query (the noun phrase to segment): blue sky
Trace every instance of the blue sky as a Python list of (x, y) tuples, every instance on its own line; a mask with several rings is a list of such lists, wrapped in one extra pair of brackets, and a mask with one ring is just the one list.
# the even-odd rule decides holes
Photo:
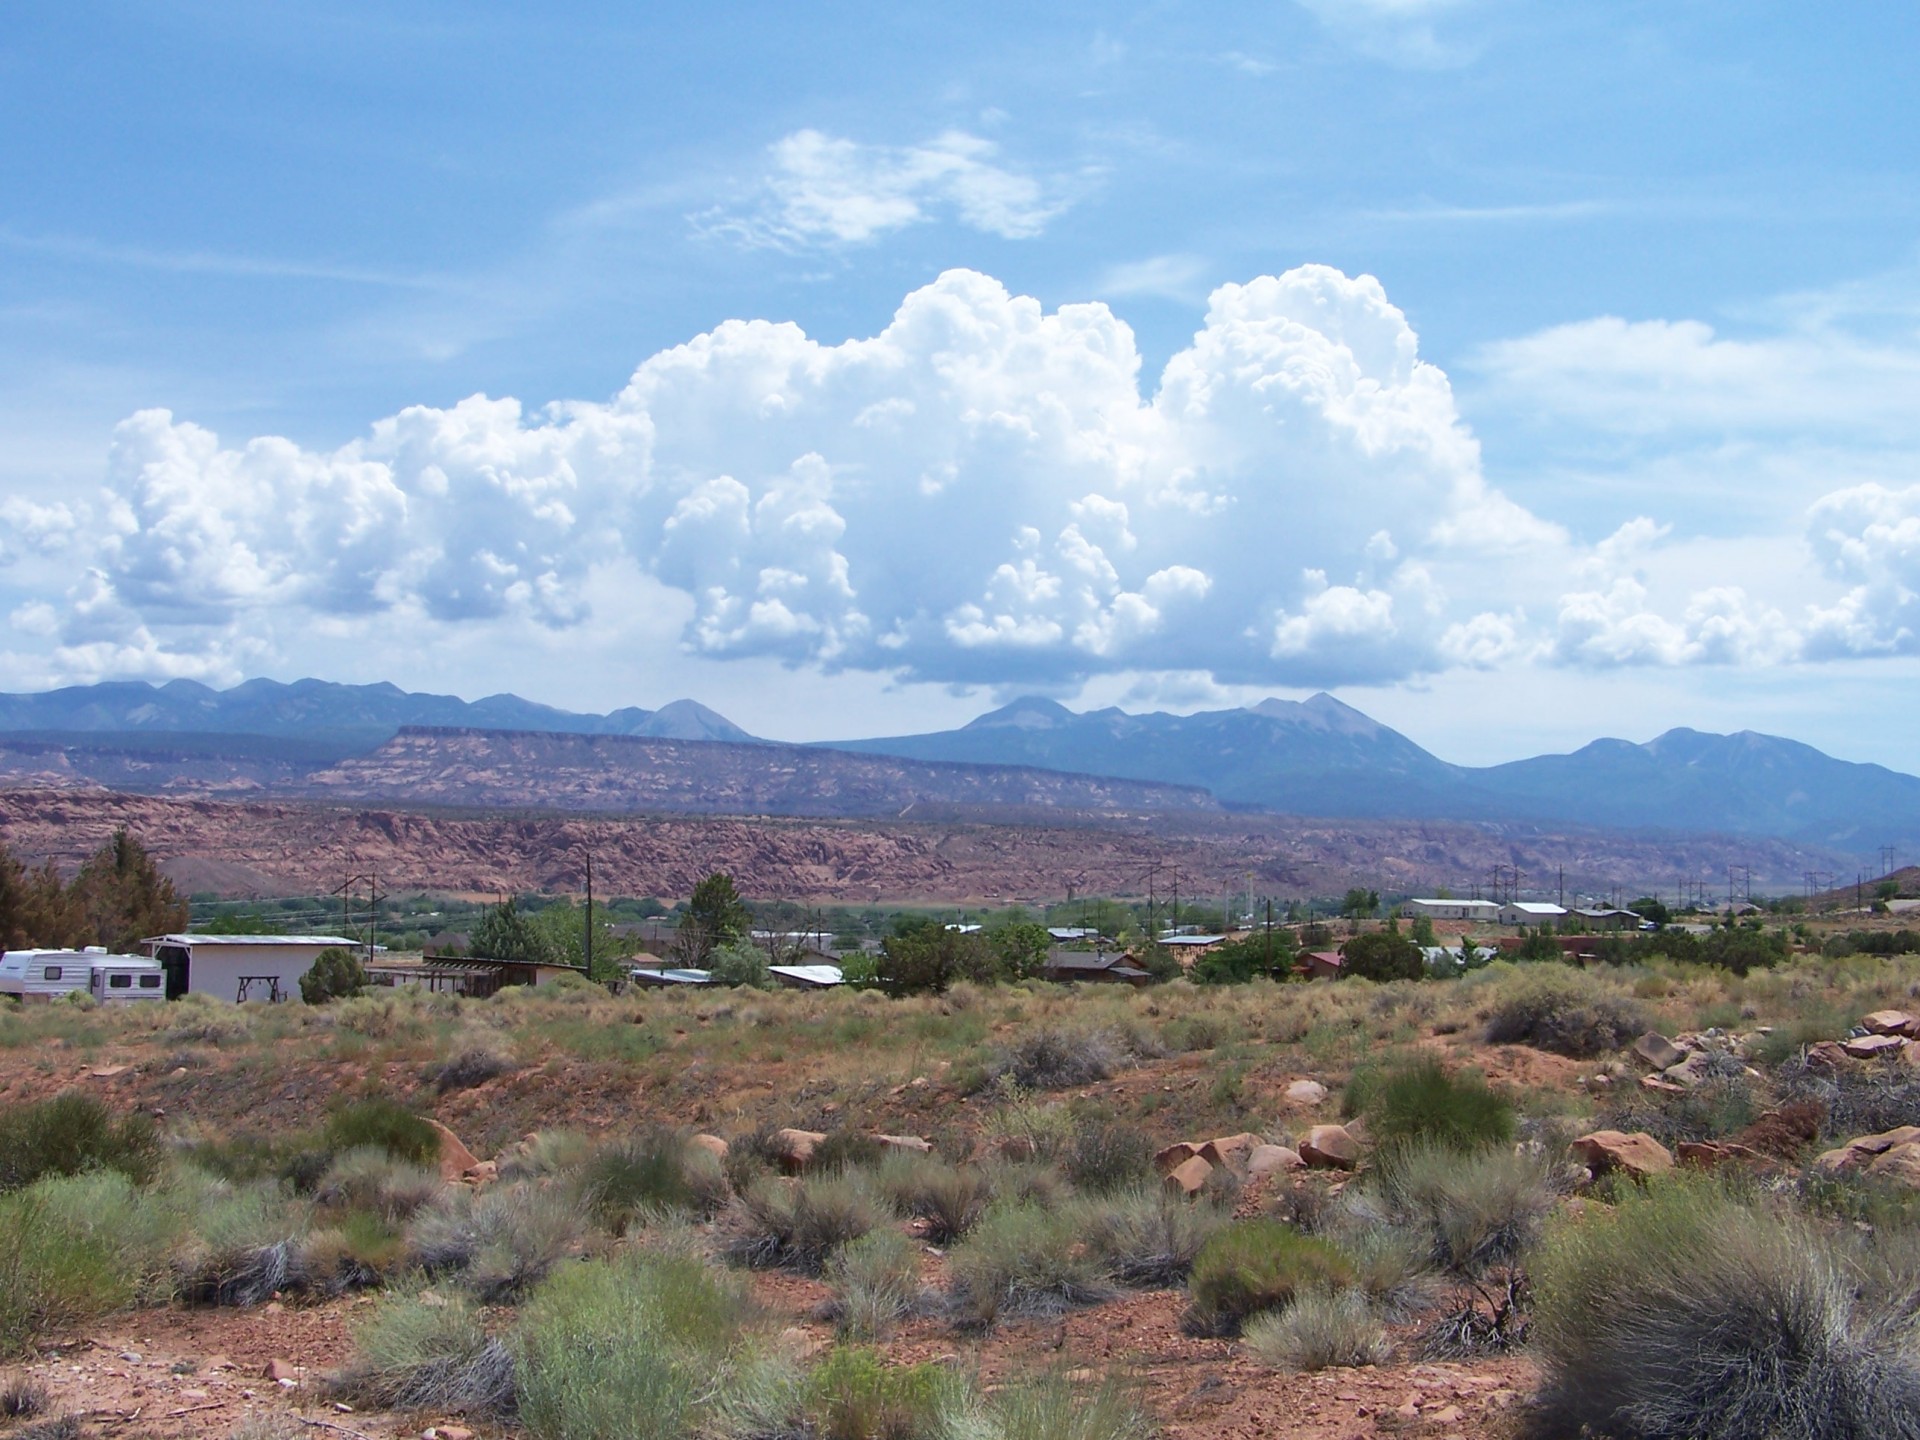
[(1920, 737), (1904, 716), (1920, 652), (1920, 149), (1910, 74), (1920, 17), (1907, 8), (1702, 4), (1551, 6), (1508, 0), (1308, 0), (1253, 6), (718, 7), (199, 4), (26, 6), (0, 41), (0, 688), (100, 679), (318, 674), (597, 708), (695, 695), (765, 735), (809, 739), (954, 724), (1015, 693), (1178, 710), (1330, 688), (1453, 760), (1486, 761), (1677, 725), (1786, 732), (1843, 755), (1920, 770)]

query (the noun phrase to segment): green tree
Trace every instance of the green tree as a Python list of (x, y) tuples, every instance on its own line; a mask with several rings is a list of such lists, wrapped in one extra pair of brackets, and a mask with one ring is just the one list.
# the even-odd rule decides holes
[(335, 999), (351, 997), (367, 987), (369, 982), (359, 958), (350, 951), (339, 947), (332, 947), (322, 951), (299, 981), (303, 1002), (312, 1005), (319, 1005)]
[(1345, 960), (1345, 975), (1382, 982), (1394, 980), (1422, 978), (1425, 973), (1424, 960), (1419, 947), (1406, 937), (1380, 932), (1353, 937), (1343, 945), (1341, 952)]
[(83, 864), (70, 889), (70, 906), (88, 943), (101, 945), (119, 953), (131, 950), (143, 938), (186, 928), (190, 910), (141, 844), (124, 827)]
[(1379, 896), (1377, 891), (1354, 887), (1348, 891), (1343, 899), (1341, 913), (1351, 919), (1369, 918), (1376, 914), (1379, 908)]
[(1432, 947), (1439, 943), (1430, 917), (1423, 913), (1417, 913), (1412, 918), (1410, 925), (1410, 937), (1417, 946)]
[(1001, 978), (996, 955), (981, 935), (950, 930), (939, 920), (903, 918), (883, 942), (877, 985), (890, 996), (943, 992), (960, 979), (989, 984)]
[[(587, 928), (585, 907), (566, 897), (545, 906), (527, 918), (539, 948), (554, 962), (585, 968), (587, 960)], [(596, 906), (593, 919), (592, 980), (608, 980), (625, 972), (625, 961), (634, 953), (637, 942), (633, 937), (619, 937), (604, 907)]]
[(1550, 926), (1542, 926), (1526, 933), (1517, 948), (1511, 952), (1511, 957), (1518, 961), (1557, 961), (1565, 959), (1565, 953), (1554, 940)]
[(676, 929), (672, 952), (678, 962), (692, 968), (706, 968), (715, 949), (740, 939), (750, 932), (751, 914), (738, 893), (731, 876), (724, 872), (712, 872), (696, 884)]
[(773, 986), (767, 953), (751, 942), (736, 940), (713, 948), (706, 967), (714, 984), (770, 990)]
[(1663, 927), (1671, 922), (1672, 916), (1669, 908), (1655, 897), (1646, 896), (1635, 900), (1626, 908), (1639, 915), (1644, 920)]
[(1257, 930), (1240, 939), (1213, 946), (1196, 959), (1189, 974), (1195, 984), (1226, 984), (1245, 983), (1259, 976), (1281, 977), (1291, 970), (1296, 954), (1291, 933), (1277, 928), (1270, 934)]
[(525, 913), (519, 909), (513, 896), (508, 896), (497, 904), (486, 908), (470, 936), (469, 951), (475, 957), (513, 963), (554, 963), (542, 936)]
[(996, 924), (986, 931), (986, 943), (993, 952), (999, 974), (1009, 980), (1036, 979), (1044, 973), (1051, 941), (1046, 927), (1029, 921), (1019, 920)]
[(25, 947), (29, 942), (25, 927), (27, 884), (25, 868), (14, 856), (4, 842), (0, 840), (0, 950)]

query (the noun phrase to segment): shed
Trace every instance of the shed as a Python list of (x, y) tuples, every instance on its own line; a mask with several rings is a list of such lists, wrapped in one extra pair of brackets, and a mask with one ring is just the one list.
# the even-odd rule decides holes
[(662, 987), (679, 986), (705, 986), (713, 984), (710, 972), (706, 969), (633, 967), (630, 972), (630, 979), (637, 984)]
[(1637, 912), (1619, 908), (1578, 908), (1571, 913), (1593, 928), (1605, 930), (1636, 929), (1642, 924), (1642, 918)]
[(298, 997), (298, 982), (324, 950), (335, 948), (354, 950), (363, 948), (353, 939), (323, 935), (219, 935), (180, 933), (149, 938), (141, 943), (149, 955), (163, 966), (167, 999), (194, 992), (237, 1002), (256, 1000), (277, 1002)]

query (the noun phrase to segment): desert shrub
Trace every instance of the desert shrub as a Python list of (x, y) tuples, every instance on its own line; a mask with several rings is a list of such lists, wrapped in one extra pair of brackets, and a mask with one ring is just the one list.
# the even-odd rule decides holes
[(309, 1005), (320, 1005), (332, 1000), (355, 996), (368, 987), (368, 978), (360, 959), (350, 951), (340, 947), (331, 947), (320, 952), (307, 972), (301, 975), (299, 982), (302, 1000)]
[(322, 1144), (333, 1153), (367, 1147), (376, 1148), (397, 1159), (428, 1165), (436, 1160), (440, 1149), (439, 1134), (429, 1122), (397, 1102), (381, 1097), (371, 1097), (343, 1105), (330, 1115), (322, 1131)]
[(1576, 1058), (1587, 1058), (1617, 1050), (1647, 1030), (1648, 1017), (1638, 1004), (1607, 989), (1595, 976), (1555, 964), (1529, 968), (1525, 973), (1510, 973), (1500, 981), (1488, 1021), (1487, 1038), (1490, 1043), (1518, 1043)]
[(337, 1223), (310, 1231), (300, 1245), (294, 1265), (307, 1287), (332, 1295), (381, 1286), (404, 1265), (406, 1253), (405, 1239), (389, 1220), (371, 1212), (353, 1211), (339, 1218)]
[(751, 1327), (752, 1308), (743, 1286), (695, 1260), (630, 1250), (612, 1260), (584, 1262), (558, 1271), (524, 1306), (515, 1339), (520, 1417), (534, 1440), (683, 1440), (686, 1436), (723, 1437), (791, 1433), (796, 1384), (788, 1362)]
[(32, 1419), (44, 1413), (51, 1406), (51, 1395), (43, 1383), (26, 1376), (9, 1376), (4, 1383), (0, 1383), (0, 1419), (13, 1420)]
[(880, 1163), (888, 1153), (888, 1148), (872, 1136), (853, 1129), (841, 1129), (832, 1132), (816, 1147), (808, 1167), (811, 1171), (822, 1172), (871, 1167)]
[(1513, 1263), (1534, 1244), (1554, 1203), (1551, 1165), (1538, 1156), (1509, 1149), (1488, 1149), (1464, 1155), (1448, 1146), (1427, 1142), (1396, 1148), (1364, 1181), (1366, 1194), (1379, 1204), (1386, 1220), (1422, 1238), (1431, 1262), (1458, 1275), (1475, 1276), (1493, 1267)]
[(425, 1410), (471, 1416), (510, 1415), (515, 1407), (515, 1367), (512, 1355), (501, 1342), (489, 1337), (468, 1305), (459, 1298), (422, 1297), (383, 1300), (354, 1332), (355, 1349), (351, 1360), (329, 1388), (338, 1397), (361, 1408), (385, 1410)]
[(585, 1224), (565, 1191), (519, 1182), (507, 1182), (480, 1193), (463, 1188), (449, 1189), (439, 1201), (416, 1216), (406, 1235), (409, 1257), (430, 1276), (451, 1275), (488, 1305), (517, 1299), (547, 1277), (554, 1267), (580, 1244)]
[(1064, 1155), (1073, 1138), (1073, 1117), (1065, 1105), (1038, 1099), (1005, 1076), (995, 1085), (1002, 1099), (982, 1120), (981, 1137), (993, 1148), (1009, 1158), (1053, 1160)]
[(336, 1157), (314, 1191), (317, 1203), (331, 1208), (364, 1210), (391, 1222), (404, 1220), (436, 1197), (444, 1186), (437, 1171), (393, 1157), (385, 1149), (362, 1147), (343, 1152)]
[(1304, 1234), (1277, 1220), (1258, 1218), (1230, 1222), (1211, 1237), (1196, 1256), (1190, 1275), (1191, 1327), (1202, 1334), (1236, 1336), (1247, 1319), (1260, 1312), (1283, 1308), (1299, 1296), (1314, 1291), (1334, 1291), (1351, 1285), (1355, 1276), (1350, 1260), (1332, 1243)]
[(846, 1346), (837, 1347), (815, 1370), (806, 1383), (804, 1407), (816, 1433), (826, 1440), (932, 1440), (944, 1431), (941, 1419), (944, 1398), (958, 1389), (954, 1380), (943, 1368), (932, 1364), (890, 1366), (870, 1349)]
[(917, 1247), (897, 1230), (882, 1227), (846, 1244), (831, 1257), (825, 1271), (833, 1292), (832, 1308), (836, 1325), (841, 1335), (866, 1341), (885, 1338), (918, 1307), (921, 1293), (920, 1266)]
[(1064, 1170), (1075, 1186), (1085, 1192), (1102, 1193), (1134, 1185), (1153, 1175), (1154, 1145), (1138, 1126), (1103, 1118), (1076, 1117), (1062, 1160)]
[(1365, 1295), (1355, 1288), (1333, 1292), (1309, 1292), (1298, 1297), (1283, 1310), (1256, 1315), (1246, 1323), (1242, 1339), (1248, 1351), (1264, 1364), (1287, 1371), (1316, 1371), (1331, 1367), (1383, 1364), (1391, 1350), (1384, 1328), (1371, 1312)]
[(1022, 1034), (997, 1060), (993, 1069), (1024, 1090), (1056, 1090), (1086, 1085), (1108, 1078), (1124, 1065), (1126, 1057), (1110, 1036), (1100, 1032), (1046, 1026)]
[(201, 1198), (192, 1235), (172, 1258), (178, 1297), (190, 1304), (249, 1306), (265, 1303), (281, 1291), (301, 1289), (308, 1279), (303, 1266), (303, 1243), (309, 1223), (303, 1206), (291, 1202), (276, 1184), (261, 1182), (235, 1190), (213, 1189)]
[(727, 1216), (729, 1257), (757, 1268), (780, 1267), (818, 1275), (831, 1255), (840, 1247), (874, 1230), (883, 1221), (881, 1207), (864, 1176), (856, 1172), (789, 1181), (764, 1178), (737, 1197)]
[(650, 1212), (676, 1211), (711, 1214), (725, 1204), (727, 1185), (719, 1160), (710, 1153), (690, 1145), (687, 1133), (658, 1126), (610, 1143), (593, 1152), (579, 1171), (580, 1194), (588, 1210), (598, 1222), (621, 1234), (638, 1218)]
[(1836, 1069), (1817, 1068), (1796, 1057), (1778, 1071), (1782, 1098), (1788, 1101), (1812, 1101), (1824, 1108), (1826, 1119), (1823, 1133), (1831, 1137), (1848, 1138), (1920, 1123), (1920, 1074), (1900, 1060), (1858, 1062)]
[(925, 1238), (932, 1244), (946, 1246), (961, 1238), (970, 1229), (991, 1199), (991, 1187), (985, 1174), (975, 1166), (957, 1166), (934, 1155), (902, 1155), (890, 1157), (878, 1170), (875, 1182), (897, 1213), (923, 1221)]
[(13, 1431), (8, 1440), (88, 1440), (89, 1432), (78, 1415), (65, 1414), (60, 1416), (32, 1423)]
[(104, 1104), (94, 1097), (71, 1090), (47, 1100), (20, 1105), (0, 1115), (0, 1192), (21, 1188), (45, 1177), (75, 1175), (92, 1170), (114, 1170), (143, 1185), (154, 1176), (160, 1160), (160, 1142), (149, 1118), (135, 1114), (116, 1120)]
[(476, 1047), (467, 1049), (441, 1063), (427, 1067), (423, 1078), (443, 1095), (456, 1091), (474, 1088), (515, 1069), (515, 1063), (510, 1057), (490, 1048)]
[(1920, 1375), (1903, 1326), (1855, 1294), (1827, 1241), (1792, 1216), (1762, 1213), (1710, 1179), (1675, 1178), (1623, 1195), (1615, 1211), (1555, 1227), (1535, 1264), (1538, 1310), (1533, 1336), (1544, 1377), (1532, 1432), (1545, 1440), (1599, 1433), (1625, 1440), (1729, 1440), (1789, 1435), (1812, 1440), (1920, 1436)]
[(1347, 1088), (1345, 1099), (1365, 1115), (1369, 1135), (1386, 1149), (1415, 1144), (1437, 1145), (1460, 1151), (1510, 1143), (1515, 1129), (1512, 1104), (1489, 1088), (1482, 1077), (1470, 1070), (1450, 1071), (1436, 1057), (1424, 1056), (1378, 1073), (1358, 1072)]
[(1004, 1317), (1056, 1313), (1068, 1306), (1098, 1302), (1113, 1295), (1112, 1282), (1098, 1259), (1083, 1242), (1076, 1217), (1063, 1209), (1000, 1201), (989, 1208), (967, 1236), (950, 1254), (948, 1269), (957, 1311), (966, 1322), (985, 1327)]
[(504, 1180), (537, 1179), (578, 1169), (590, 1158), (593, 1147), (589, 1140), (576, 1132), (563, 1129), (536, 1132), (501, 1156), (499, 1163), (499, 1177)]
[(1701, 1141), (1728, 1137), (1754, 1121), (1761, 1107), (1754, 1082), (1742, 1072), (1705, 1079), (1678, 1093), (1626, 1092), (1621, 1103), (1607, 1107), (1599, 1122), (1606, 1127), (1628, 1131), (1645, 1130), (1670, 1148), (1684, 1141)]
[(137, 1189), (123, 1174), (109, 1171), (70, 1177), (50, 1177), (0, 1198), (0, 1355), (16, 1355), (41, 1336), (126, 1307), (144, 1297), (163, 1294), (164, 1254), (179, 1221), (152, 1194)]
[(968, 1440), (1151, 1440), (1158, 1428), (1132, 1388), (1110, 1378), (1091, 1384), (1076, 1384), (1064, 1374), (1054, 1373), (1018, 1380), (989, 1395), (975, 1397), (966, 1408), (954, 1414), (948, 1434)]
[(1220, 1209), (1206, 1202), (1192, 1203), (1168, 1195), (1156, 1184), (1083, 1201), (1073, 1212), (1087, 1249), (1114, 1278), (1124, 1284), (1151, 1288), (1174, 1286), (1183, 1283), (1201, 1249), (1228, 1219)]

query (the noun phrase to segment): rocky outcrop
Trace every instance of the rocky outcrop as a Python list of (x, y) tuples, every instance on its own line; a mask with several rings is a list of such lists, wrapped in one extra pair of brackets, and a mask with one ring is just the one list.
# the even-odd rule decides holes
[(1600, 1130), (1577, 1138), (1570, 1145), (1573, 1154), (1597, 1176), (1619, 1171), (1641, 1180), (1670, 1171), (1675, 1165), (1674, 1155), (1652, 1136), (1642, 1132), (1627, 1133), (1615, 1130)]

